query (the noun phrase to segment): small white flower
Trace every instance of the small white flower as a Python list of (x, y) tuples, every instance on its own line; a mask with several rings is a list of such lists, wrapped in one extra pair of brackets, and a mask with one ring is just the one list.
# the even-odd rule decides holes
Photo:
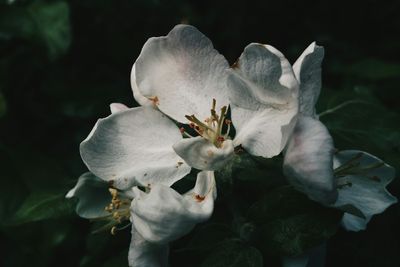
[(81, 217), (92, 219), (104, 219), (110, 221), (110, 225), (114, 225), (111, 229), (112, 234), (118, 230), (117, 225), (130, 220), (132, 225), (132, 237), (128, 256), (129, 266), (136, 267), (147, 267), (152, 266), (157, 267), (168, 266), (168, 243), (181, 237), (193, 229), (195, 225), (208, 219), (212, 215), (216, 193), (215, 181), (213, 172), (203, 171), (198, 174), (195, 187), (185, 194), (181, 195), (166, 185), (154, 183), (147, 193), (140, 190), (136, 187), (131, 190), (124, 191), (108, 188), (108, 184), (90, 173), (86, 173), (80, 177), (76, 186), (68, 192), (67, 198), (77, 197), (79, 201), (76, 210)]
[(342, 223), (347, 230), (358, 231), (364, 229), (373, 215), (383, 212), (388, 207), (398, 200), (387, 191), (386, 187), (394, 177), (394, 169), (379, 159), (365, 152), (347, 150), (335, 154), (333, 140), (325, 126), (319, 121), (315, 112), (315, 104), (319, 96), (321, 84), (321, 64), (323, 57), (323, 48), (312, 43), (302, 54), (292, 67), (300, 85), (300, 114), (292, 136), (285, 151), (283, 170), (289, 182), (297, 189), (307, 194), (310, 198), (323, 204), (333, 206), (341, 209), (347, 205), (351, 205), (363, 213), (355, 215), (345, 212)]
[[(177, 25), (167, 36), (150, 38), (145, 44), (132, 69), (131, 82), (134, 98), (142, 105), (155, 107), (178, 123), (189, 124), (199, 136), (182, 140), (174, 144), (173, 148), (190, 166), (203, 170), (216, 170), (223, 166), (232, 158), (235, 146), (241, 145), (253, 155), (271, 157), (281, 152), (294, 125), (298, 107), (297, 99), (298, 85), (290, 65), (281, 53), (271, 46), (251, 44), (246, 48), (233, 69), (230, 69), (227, 60), (215, 50), (210, 40), (195, 28), (187, 25)], [(230, 122), (225, 120), (230, 103), (233, 125), (237, 131), (234, 140), (229, 139)]]

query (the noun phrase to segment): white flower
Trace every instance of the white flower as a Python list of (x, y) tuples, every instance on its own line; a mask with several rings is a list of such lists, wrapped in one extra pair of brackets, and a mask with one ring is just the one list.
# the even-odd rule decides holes
[[(253, 155), (271, 157), (280, 154), (295, 123), (295, 115), (298, 110), (297, 98), (298, 86), (290, 65), (281, 53), (271, 46), (252, 44), (247, 47), (233, 69), (229, 69), (228, 61), (213, 48), (212, 42), (195, 28), (187, 25), (177, 25), (167, 36), (151, 38), (145, 43), (140, 55), (132, 68), (131, 83), (135, 99), (142, 105), (155, 107), (175, 121), (191, 126), (198, 136), (181, 140), (174, 144), (173, 148), (190, 166), (203, 170), (218, 170), (232, 158), (235, 146), (241, 145)], [(236, 136), (233, 140), (229, 139), (230, 122), (225, 119), (231, 103), (232, 122), (236, 130)]]
[(139, 107), (130, 109), (120, 104), (112, 104), (111, 109), (113, 113), (105, 119), (99, 119), (88, 137), (81, 143), (80, 148), (81, 157), (90, 171), (103, 180), (111, 183), (115, 187), (122, 190), (127, 189), (137, 185), (147, 186), (148, 184), (159, 183), (169, 186), (189, 173), (191, 168), (176, 154), (172, 148), (174, 144), (182, 139), (180, 131), (175, 124), (159, 111), (150, 107)]
[(181, 195), (166, 185), (154, 183), (147, 193), (142, 191), (136, 187), (131, 190), (124, 191), (108, 188), (109, 184), (90, 173), (86, 173), (80, 177), (75, 187), (68, 192), (67, 198), (77, 197), (79, 201), (76, 210), (81, 217), (92, 219), (103, 219), (109, 221), (112, 233), (117, 232), (119, 224), (131, 221), (132, 227), (132, 237), (128, 257), (130, 267), (168, 266), (168, 243), (181, 237), (191, 231), (195, 225), (208, 219), (212, 215), (216, 193), (215, 181), (213, 172), (203, 171), (198, 174), (195, 187), (185, 194)]
[[(312, 199), (326, 205), (337, 207), (346, 211), (342, 220), (342, 224), (347, 230), (358, 231), (364, 229), (373, 215), (383, 212), (388, 207), (398, 201), (385, 188), (394, 178), (394, 169), (379, 159), (365, 152), (347, 150), (335, 154), (333, 140), (325, 126), (317, 118), (314, 107), (320, 93), (321, 79), (321, 64), (323, 57), (323, 48), (312, 43), (303, 53), (295, 63), (293, 69), (300, 84), (300, 114), (292, 136), (285, 151), (284, 164), (283, 168), (289, 182), (300, 191), (304, 192)], [(357, 210), (348, 210), (350, 205)]]

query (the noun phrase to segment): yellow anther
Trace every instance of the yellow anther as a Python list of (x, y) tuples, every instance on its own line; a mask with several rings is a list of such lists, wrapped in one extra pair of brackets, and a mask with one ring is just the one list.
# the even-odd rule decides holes
[(112, 230), (110, 231), (112, 235), (116, 235), (117, 228), (118, 227), (114, 226), (110, 229)]

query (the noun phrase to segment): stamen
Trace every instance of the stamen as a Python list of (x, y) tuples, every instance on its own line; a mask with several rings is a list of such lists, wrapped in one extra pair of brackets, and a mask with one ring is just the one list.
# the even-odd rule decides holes
[(200, 202), (204, 200), (205, 198), (205, 196), (202, 196), (197, 194), (196, 196), (195, 194), (195, 198), (197, 202)]
[(154, 106), (159, 105), (159, 98), (156, 96), (152, 97), (147, 98), (152, 101)]
[[(195, 115), (186, 115), (185, 117), (190, 121), (189, 126), (191, 128), (197, 133), (204, 138), (208, 140), (212, 143), (219, 148), (225, 140), (229, 138), (230, 124), (230, 120), (224, 120), (227, 112), (227, 106), (223, 106), (221, 109), (221, 113), (218, 115), (216, 111), (216, 99), (212, 100), (211, 116), (204, 119), (204, 122), (200, 121)], [(224, 123), (228, 125), (228, 129), (226, 133), (222, 134), (223, 127)], [(181, 129), (182, 135), (185, 132)]]

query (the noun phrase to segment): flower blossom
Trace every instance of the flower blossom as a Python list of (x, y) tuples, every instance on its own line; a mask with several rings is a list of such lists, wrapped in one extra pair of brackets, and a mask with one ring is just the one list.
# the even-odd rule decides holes
[[(219, 170), (234, 156), (234, 147), (241, 146), (254, 156), (273, 157), (281, 152), (295, 124), (295, 120), (298, 109), (298, 84), (288, 60), (277, 50), (271, 46), (252, 43), (247, 46), (237, 62), (230, 69), (227, 60), (215, 50), (210, 40), (195, 28), (188, 25), (177, 25), (167, 36), (150, 38), (145, 44), (138, 58), (132, 67), (131, 82), (134, 97), (139, 104), (154, 107), (175, 121), (184, 125), (181, 132), (187, 137), (173, 144), (173, 149), (189, 166), (202, 170)], [(232, 141), (230, 135), (231, 127), (235, 127), (236, 134)], [(230, 106), (232, 121), (226, 119)], [(197, 136), (192, 136), (186, 131), (191, 128)]]
[(397, 202), (397, 199), (386, 190), (386, 186), (394, 179), (394, 169), (378, 158), (362, 151), (350, 150), (335, 152), (333, 141), (326, 127), (319, 121), (315, 111), (315, 104), (319, 96), (321, 85), (321, 64), (324, 53), (323, 48), (312, 43), (293, 65), (293, 70), (300, 84), (300, 112), (297, 123), (287, 147), (285, 153), (283, 170), (289, 182), (297, 189), (305, 193), (310, 198), (325, 205), (336, 207), (345, 211), (342, 221), (343, 227), (348, 230), (357, 231), (365, 229), (372, 216), (382, 212), (391, 205)]

